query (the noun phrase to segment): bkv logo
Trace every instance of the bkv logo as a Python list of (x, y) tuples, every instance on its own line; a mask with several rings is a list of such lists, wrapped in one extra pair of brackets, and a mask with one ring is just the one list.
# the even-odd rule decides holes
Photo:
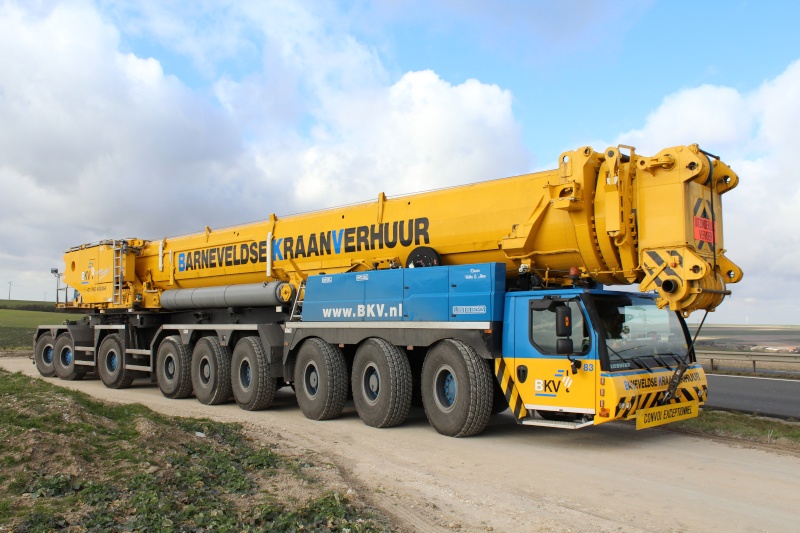
[(559, 370), (554, 377), (558, 379), (546, 379), (548, 380), (538, 379), (534, 381), (534, 388), (537, 393), (549, 394), (554, 395), (558, 393), (562, 384), (565, 388), (565, 392), (569, 393), (573, 380), (566, 372), (565, 370)]

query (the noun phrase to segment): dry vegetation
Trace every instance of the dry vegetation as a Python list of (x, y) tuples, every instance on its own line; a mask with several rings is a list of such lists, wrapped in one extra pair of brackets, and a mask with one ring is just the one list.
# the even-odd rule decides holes
[(265, 447), (263, 434), (253, 440), (242, 426), (202, 420), (163, 417), (140, 405), (109, 405), (93, 400), (81, 393), (58, 388), (43, 381), (0, 370), (0, 466), (0, 530), (21, 531), (211, 531), (313, 530), (318, 531), (380, 531), (389, 529), (385, 521), (354, 498), (337, 469), (329, 464), (316, 464), (310, 455), (297, 456), (290, 450), (282, 450), (278, 439)]

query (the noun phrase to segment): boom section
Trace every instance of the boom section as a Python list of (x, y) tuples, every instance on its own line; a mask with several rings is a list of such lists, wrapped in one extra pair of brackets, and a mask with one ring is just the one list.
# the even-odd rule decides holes
[(65, 253), (65, 281), (80, 294), (66, 306), (102, 309), (163, 310), (178, 298), (168, 291), (194, 289), (200, 292), (189, 297), (182, 293), (179, 301), (228, 302), (218, 294), (222, 287), (282, 282), (293, 286), (269, 285), (270, 305), (288, 303), (310, 275), (422, 265), (459, 265), (494, 262), (506, 264), (508, 286), (519, 283), (545, 287), (570, 286), (579, 277), (607, 285), (638, 283), (641, 291), (658, 291), (658, 305), (687, 315), (697, 309), (714, 310), (728, 293), (726, 284), (741, 280), (742, 270), (724, 256), (721, 196), (738, 184), (738, 176), (721, 161), (692, 145), (668, 148), (651, 157), (638, 156), (632, 147), (618, 146), (599, 152), (587, 147), (561, 154), (558, 169), (388, 199), (382, 192), (375, 201), (280, 218), (274, 215), (260, 222), (153, 241), (137, 239), (112, 240), (79, 246)]

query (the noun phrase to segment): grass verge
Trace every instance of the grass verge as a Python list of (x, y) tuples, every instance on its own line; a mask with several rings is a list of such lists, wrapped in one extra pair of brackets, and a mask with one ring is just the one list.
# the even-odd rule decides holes
[[(0, 528), (23, 532), (62, 530), (79, 531), (233, 531), (294, 530), (367, 532), (387, 530), (379, 517), (314, 478), (313, 465), (282, 455), (249, 439), (240, 425), (193, 419), (171, 418), (156, 413), (141, 405), (110, 405), (93, 400), (85, 394), (56, 387), (44, 381), (0, 370), (0, 461)], [(287, 497), (280, 489), (293, 483), (301, 483), (303, 498)]]
[(707, 436), (739, 440), (766, 445), (778, 445), (800, 452), (800, 423), (739, 413), (714, 410), (704, 408), (697, 417), (670, 424), (667, 428), (685, 432)]

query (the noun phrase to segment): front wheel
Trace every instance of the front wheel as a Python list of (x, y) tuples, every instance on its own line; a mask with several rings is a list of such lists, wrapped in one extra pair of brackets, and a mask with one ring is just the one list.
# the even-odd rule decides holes
[(258, 337), (250, 336), (243, 338), (237, 342), (232, 355), (231, 370), (231, 384), (234, 397), (241, 409), (252, 411), (266, 409), (273, 401), (276, 389), (276, 380), (271, 377), (270, 362), (262, 342)]
[(346, 362), (340, 349), (317, 338), (311, 338), (304, 342), (298, 353), (294, 374), (296, 393), (299, 406), (306, 417), (313, 420), (326, 420), (336, 418), (342, 413), (348, 390)]
[(232, 397), (230, 371), (230, 352), (228, 348), (222, 346), (218, 338), (210, 335), (199, 340), (195, 346), (192, 356), (192, 382), (196, 398), (202, 403), (208, 405), (217, 405), (227, 401)]
[(124, 351), (121, 338), (118, 334), (112, 334), (104, 338), (100, 345), (98, 355), (98, 372), (101, 380), (107, 388), (120, 389), (129, 387), (134, 379), (132, 373), (124, 368)]
[(42, 376), (49, 377), (56, 375), (54, 364), (54, 339), (50, 333), (45, 333), (38, 338), (34, 349), (34, 359), (37, 369)]
[(405, 421), (411, 404), (412, 394), (412, 381), (410, 364), (401, 350), (383, 339), (373, 338), (366, 341), (358, 348), (353, 362), (352, 379), (353, 398), (356, 409), (363, 422), (369, 426), (381, 428), (397, 426)]
[(75, 363), (74, 344), (70, 333), (63, 333), (57, 337), (54, 347), (54, 355), (53, 364), (55, 372), (60, 379), (67, 380), (79, 380), (83, 378), (85, 374), (84, 370), (78, 369)]
[(423, 405), (429, 422), (440, 434), (456, 437), (465, 437), (475, 435), (483, 431), (488, 423), (492, 411), (493, 399), (493, 378), (488, 365), (470, 346), (458, 340), (448, 339), (435, 344), (429, 351), (423, 364), (421, 388)]

